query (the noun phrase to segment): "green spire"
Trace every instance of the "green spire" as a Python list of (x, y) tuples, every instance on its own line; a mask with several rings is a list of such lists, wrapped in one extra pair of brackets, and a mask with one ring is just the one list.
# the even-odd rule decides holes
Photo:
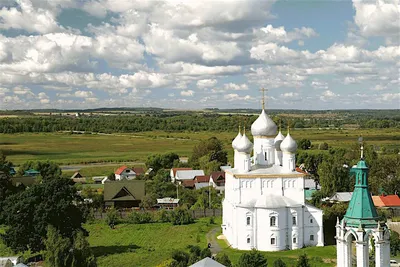
[(368, 189), (368, 168), (364, 160), (361, 159), (356, 166), (351, 169), (351, 173), (355, 175), (355, 188), (348, 208), (343, 220), (344, 220), (347, 226), (355, 227), (359, 227), (361, 225), (365, 228), (376, 228), (380, 219), (378, 215), (375, 207), (370, 193)]

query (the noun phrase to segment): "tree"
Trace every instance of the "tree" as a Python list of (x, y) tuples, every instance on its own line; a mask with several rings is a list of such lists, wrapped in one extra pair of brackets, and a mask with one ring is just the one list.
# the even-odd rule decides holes
[(106, 215), (106, 221), (107, 225), (109, 225), (111, 229), (114, 229), (114, 226), (118, 224), (119, 220), (119, 216), (117, 210), (114, 208), (110, 208), (112, 209), (107, 210)]
[(225, 265), (227, 267), (232, 267), (232, 264), (228, 256), (224, 253), (220, 253), (216, 255), (215, 260), (223, 265)]
[(26, 162), (20, 167), (18, 171), (18, 175), (23, 176), (26, 170), (32, 169), (37, 170), (42, 178), (43, 179), (57, 178), (61, 177), (62, 173), (61, 169), (60, 168), (56, 163), (49, 161), (30, 161)]
[(72, 258), (72, 264), (68, 266), (75, 267), (96, 267), (97, 265), (96, 260), (90, 247), (89, 243), (85, 237), (83, 232), (79, 230), (75, 236), (73, 245), (72, 250), (73, 257)]
[(202, 250), (201, 251), (200, 257), (202, 258), (211, 257), (212, 255), (211, 250), (207, 247)]
[(321, 186), (321, 190), (324, 195), (329, 195), (336, 192), (347, 192), (351, 190), (353, 184), (351, 178), (349, 174), (349, 168), (344, 166), (343, 162), (340, 158), (332, 157), (329, 159), (327, 159), (320, 164), (318, 168), (318, 173)]
[(274, 267), (285, 267), (287, 266), (283, 260), (279, 258), (278, 259), (274, 261), (273, 266)]
[[(189, 164), (194, 168), (206, 167), (206, 163), (214, 161), (218, 162), (219, 166), (227, 164), (227, 152), (223, 150), (223, 145), (221, 141), (215, 137), (210, 138), (202, 141), (197, 145), (193, 149), (192, 155), (189, 159)], [(200, 166), (200, 161), (203, 165), (205, 166)], [(213, 164), (212, 167), (216, 167)], [(200, 160), (203, 156), (204, 158)]]
[(187, 267), (189, 262), (190, 255), (183, 251), (177, 250), (172, 253), (172, 257), (173, 261), (171, 263), (171, 267)]
[(297, 143), (298, 147), (301, 149), (306, 150), (310, 148), (311, 146), (311, 141), (308, 139), (300, 139)]
[(237, 267), (267, 267), (268, 265), (267, 259), (258, 251), (254, 249), (252, 251), (243, 253), (240, 257), (238, 263)]
[(309, 258), (308, 260), (307, 254), (304, 254), (300, 255), (297, 261), (296, 267), (311, 267), (310, 263), (309, 262)]
[(78, 230), (83, 230), (82, 225), (84, 221), (83, 212), (79, 203), (82, 203), (82, 199), (77, 195), (76, 189), (70, 179), (60, 178), (56, 178), (43, 181), (43, 183), (34, 185), (27, 190), (12, 195), (6, 198), (4, 202), (2, 215), (4, 224), (8, 226), (6, 232), (2, 236), (4, 243), (16, 252), (27, 250), (29, 248), (32, 252), (36, 252), (45, 248), (44, 240), (46, 236), (48, 225), (52, 225), (63, 237), (71, 237)]
[(390, 236), (390, 247), (391, 255), (393, 256), (397, 256), (397, 253), (400, 252), (400, 238), (398, 233), (394, 231), (391, 231)]
[(160, 154), (150, 155), (147, 160), (146, 163), (147, 168), (151, 168), (156, 172), (161, 169), (169, 169), (173, 167), (174, 163), (174, 162), (179, 161), (179, 155), (171, 152), (172, 153), (167, 153), (162, 155)]

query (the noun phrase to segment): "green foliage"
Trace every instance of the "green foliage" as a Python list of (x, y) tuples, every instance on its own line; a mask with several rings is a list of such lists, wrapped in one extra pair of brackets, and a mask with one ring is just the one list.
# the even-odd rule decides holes
[(237, 266), (240, 267), (267, 267), (268, 265), (267, 259), (263, 256), (263, 254), (258, 251), (254, 249), (252, 251), (243, 253), (240, 257)]
[(190, 256), (189, 254), (183, 251), (177, 250), (172, 253), (172, 258), (173, 260), (171, 264), (171, 267), (187, 267), (189, 262)]
[(397, 252), (398, 254), (400, 251), (400, 237), (398, 233), (394, 231), (391, 231), (390, 234), (390, 251), (392, 256), (397, 256)]
[(106, 223), (112, 230), (120, 221), (120, 217), (117, 210), (115, 208), (111, 208), (106, 211)]
[(194, 168), (206, 169), (210, 171), (218, 170), (219, 166), (227, 164), (227, 153), (228, 152), (224, 151), (222, 142), (216, 137), (212, 137), (202, 141), (197, 145), (193, 149), (192, 155), (189, 160), (189, 164)]
[(287, 266), (283, 260), (279, 258), (278, 259), (274, 261), (273, 266), (274, 267), (285, 267)]
[(36, 170), (40, 172), (40, 176), (44, 179), (58, 178), (62, 176), (62, 172), (59, 166), (55, 163), (47, 160), (48, 161), (29, 161), (24, 163), (18, 170), (18, 175), (23, 176), (25, 171), (32, 169)]
[(304, 254), (300, 255), (297, 261), (296, 267), (311, 267), (309, 260), (307, 256), (307, 254)]
[(156, 221), (159, 222), (163, 223), (168, 222), (170, 222), (170, 219), (169, 212), (164, 209), (160, 209), (162, 210), (157, 211), (155, 215)]
[(8, 227), (5, 233), (2, 237), (6, 245), (16, 251), (25, 251), (29, 248), (33, 253), (44, 249), (44, 240), (46, 236), (48, 224), (52, 224), (63, 237), (70, 237), (78, 230), (82, 229), (81, 225), (84, 221), (83, 211), (77, 203), (81, 203), (81, 199), (77, 194), (76, 190), (72, 183), (69, 179), (58, 178), (45, 180), (40, 184), (33, 185), (29, 189), (10, 196), (5, 200), (2, 215), (4, 223)]
[(297, 143), (298, 147), (303, 150), (307, 150), (308, 149), (311, 147), (311, 141), (308, 139), (303, 138), (303, 139), (298, 140)]
[(215, 258), (216, 261), (227, 267), (232, 267), (232, 264), (227, 254), (225, 253), (218, 253)]
[(207, 247), (201, 250), (200, 258), (202, 259), (208, 257), (210, 257), (211, 259), (212, 254), (210, 249)]
[(1, 223), (1, 218), (2, 210), (4, 206), (2, 203), (6, 198), (7, 197), (17, 192), (17, 188), (15, 188), (12, 184), (11, 180), (10, 171), (12, 166), (11, 162), (7, 161), (6, 157), (0, 150), (0, 225)]
[(169, 169), (173, 167), (175, 161), (178, 160), (179, 162), (179, 155), (171, 152), (172, 153), (167, 153), (162, 155), (160, 154), (150, 155), (147, 160), (146, 163), (146, 167), (148, 168), (152, 168), (156, 172), (161, 169)]
[(320, 143), (318, 148), (320, 149), (318, 150), (328, 150), (329, 148), (329, 147), (328, 143), (324, 142), (322, 143)]
[(189, 224), (194, 222), (194, 219), (192, 215), (187, 208), (183, 207), (179, 207), (170, 212), (170, 219), (173, 225), (182, 225)]
[(44, 242), (46, 247), (45, 258), (46, 262), (49, 266), (56, 267), (96, 267), (97, 265), (96, 260), (90, 248), (89, 244), (81, 230), (74, 237), (72, 243), (70, 238), (66, 238), (62, 237), (58, 231), (54, 227), (50, 226), (48, 228), (47, 237)]
[(127, 221), (128, 223), (135, 224), (139, 224), (150, 223), (154, 221), (152, 217), (152, 213), (145, 211), (132, 211), (128, 216)]

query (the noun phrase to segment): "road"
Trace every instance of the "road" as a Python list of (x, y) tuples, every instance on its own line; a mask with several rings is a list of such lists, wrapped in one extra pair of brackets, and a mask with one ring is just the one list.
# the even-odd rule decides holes
[(222, 249), (221, 248), (216, 239), (216, 235), (219, 231), (221, 229), (220, 226), (218, 226), (209, 231), (206, 236), (207, 238), (207, 243), (209, 243), (211, 244), (211, 248), (210, 248), (212, 255), (218, 254)]

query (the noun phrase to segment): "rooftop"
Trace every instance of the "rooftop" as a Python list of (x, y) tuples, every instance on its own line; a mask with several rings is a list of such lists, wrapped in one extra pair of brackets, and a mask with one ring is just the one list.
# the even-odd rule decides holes
[(381, 195), (379, 196), (372, 196), (373, 201), (375, 206), (378, 207), (400, 207), (400, 200), (399, 196), (395, 195)]
[(204, 171), (202, 170), (178, 170), (176, 173), (176, 174), (175, 178), (179, 180), (184, 180), (193, 179), (197, 176), (202, 176), (204, 175)]
[(306, 175), (305, 174), (295, 171), (289, 172), (285, 170), (282, 166), (272, 165), (268, 166), (256, 165), (252, 165), (250, 171), (245, 173), (236, 169), (235, 168), (226, 170), (227, 173), (230, 173), (235, 176), (254, 176), (258, 177), (263, 176), (269, 177), (280, 176), (304, 177)]

